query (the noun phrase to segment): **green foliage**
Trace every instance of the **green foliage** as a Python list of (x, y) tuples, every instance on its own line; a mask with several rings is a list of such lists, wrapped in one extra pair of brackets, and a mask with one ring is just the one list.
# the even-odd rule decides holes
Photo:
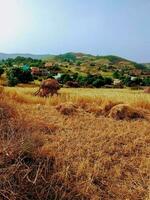
[(64, 84), (69, 81), (72, 81), (73, 80), (71, 76), (72, 75), (66, 74), (62, 74), (60, 78), (59, 77), (59, 82), (63, 84)]
[(11, 67), (13, 68), (8, 68), (7, 71), (6, 76), (7, 74), (8, 83), (10, 86), (14, 86), (18, 83), (27, 83), (33, 80), (33, 77), (32, 77), (30, 69), (25, 71), (20, 67)]
[(61, 70), (61, 67), (57, 64), (55, 64), (49, 68), (49, 71), (53, 73), (58, 72), (62, 71)]
[(136, 77), (132, 79), (131, 76), (124, 76), (126, 77), (122, 77), (123, 84), (128, 87), (131, 87), (143, 85), (143, 79), (142, 79), (138, 77)]
[(134, 63), (135, 68), (138, 69), (146, 70), (146, 67), (142, 64)]
[(94, 87), (99, 88), (105, 85), (105, 81), (104, 78), (97, 78), (92, 84)]
[(0, 66), (0, 77), (4, 72), (4, 70), (2, 66)]
[(16, 77), (13, 69), (11, 68), (9, 68), (6, 73), (8, 81), (8, 85), (10, 86), (14, 86), (18, 84), (19, 82), (18, 78)]
[(63, 54), (56, 56), (56, 59), (66, 62), (75, 62), (76, 60), (76, 55), (73, 53), (65, 53), (67, 54)]
[(93, 62), (89, 64), (91, 65), (89, 66), (93, 66), (93, 67), (97, 65)]
[(110, 77), (105, 77), (104, 82), (105, 80), (105, 85), (111, 85), (113, 83), (113, 79)]
[[(82, 87), (90, 87), (88, 86), (100, 87), (106, 85), (111, 85), (113, 81), (111, 76), (115, 79), (120, 79), (125, 86), (137, 86), (135, 85), (149, 86), (150, 84), (149, 78), (144, 77), (140, 77), (134, 78), (130, 76), (132, 74), (132, 70), (139, 69), (144, 70), (141, 72), (149, 72), (149, 68), (147, 67), (144, 68), (144, 65), (140, 64), (115, 56), (109, 55), (111, 56), (94, 56), (86, 54), (78, 53), (67, 53), (56, 56), (51, 57), (51, 61), (56, 64), (48, 68), (50, 74), (46, 78), (51, 78), (55, 76), (59, 73), (62, 74), (61, 77), (58, 77), (60, 83), (64, 84), (69, 81), (79, 82), (77, 83)], [(10, 80), (10, 85), (14, 85), (18, 83), (24, 83), (28, 82), (32, 80), (31, 71), (26, 67), (21, 68), (21, 66), (37, 67), (41, 68), (45, 68), (45, 61), (30, 58), (26, 58), (18, 56), (14, 59), (1, 60), (0, 66), (4, 66), (4, 69), (8, 68), (13, 69), (7, 74), (9, 82)], [(33, 79), (38, 79), (38, 76), (34, 76)], [(146, 76), (146, 73), (143, 73), (143, 76)], [(0, 68), (0, 76), (2, 72)], [(101, 73), (104, 77), (100, 76)], [(24, 71), (25, 68), (28, 71)], [(79, 66), (82, 64), (82, 67)], [(113, 77), (112, 75), (113, 72)]]
[(143, 79), (143, 85), (146, 86), (150, 86), (150, 77), (147, 77)]
[(20, 66), (25, 65), (29, 65), (31, 67), (43, 67), (45, 62), (41, 60), (35, 59), (29, 58), (31, 57), (27, 58), (26, 58), (18, 56), (19, 57), (17, 57), (14, 59), (9, 58), (5, 60), (3, 60), (3, 64), (4, 64), (8, 67), (13, 67), (13, 65)]
[(99, 59), (107, 59), (113, 64), (114, 64), (121, 61), (128, 61), (125, 59), (117, 56), (109, 55), (107, 56), (99, 56)]
[(76, 65), (79, 66), (83, 63), (81, 61), (77, 61)]
[(114, 73), (113, 71), (113, 78), (118, 79), (120, 78), (120, 74), (119, 71), (115, 71)]

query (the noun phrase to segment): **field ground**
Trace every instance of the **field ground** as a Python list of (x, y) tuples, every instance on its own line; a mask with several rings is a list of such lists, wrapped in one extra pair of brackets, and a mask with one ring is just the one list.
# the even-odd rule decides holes
[(0, 107), (1, 131), (0, 156), (0, 180), (2, 184), (0, 186), (0, 199), (21, 200), (43, 200), (109, 200), (150, 200), (150, 194), (149, 186), (150, 168), (150, 122), (149, 118), (140, 117), (136, 119), (132, 118), (118, 120), (110, 116), (109, 114), (115, 105), (121, 103), (129, 104), (132, 108), (137, 109), (139, 112), (150, 113), (150, 98), (149, 94), (144, 94), (142, 90), (118, 89), (74, 89), (64, 88), (60, 90), (60, 95), (47, 98), (36, 97), (32, 94), (39, 88), (31, 87), (27, 87), (23, 86), (12, 88), (6, 87), (5, 89), (1, 88)]
[[(94, 100), (100, 98), (105, 98), (110, 100), (121, 101), (127, 103), (133, 103), (141, 101), (145, 102), (150, 103), (150, 98), (149, 94), (144, 93), (143, 90), (139, 90), (123, 89), (107, 89), (103, 88), (99, 89), (85, 88), (62, 88), (59, 92), (60, 95), (63, 94), (61, 95), (65, 94), (71, 97), (70, 102), (72, 99), (72, 97), (77, 98), (84, 98), (88, 97), (92, 100)], [(35, 87), (35, 85), (29, 85), (25, 87), (24, 86), (23, 84), (18, 87), (15, 87), (15, 89), (10, 87), (7, 87), (6, 90), (10, 91), (8, 90), (16, 91), (19, 93), (26, 94), (30, 94), (32, 95), (38, 88), (38, 86)]]

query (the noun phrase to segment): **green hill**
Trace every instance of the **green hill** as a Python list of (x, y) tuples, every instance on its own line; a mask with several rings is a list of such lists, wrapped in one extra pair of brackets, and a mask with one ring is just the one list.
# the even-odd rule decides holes
[(60, 67), (63, 72), (66, 72), (71, 73), (71, 72), (75, 73), (88, 74), (88, 73), (95, 74), (100, 74), (106, 76), (111, 76), (113, 72), (117, 70), (127, 74), (131, 73), (131, 71), (135, 70), (139, 70), (143, 71), (147, 70), (147, 68), (144, 64), (140, 64), (117, 56), (112, 55), (104, 56), (96, 56), (88, 54), (80, 53), (76, 53), (71, 52), (67, 53), (51, 57), (44, 59), (46, 62), (50, 62), (57, 63)]

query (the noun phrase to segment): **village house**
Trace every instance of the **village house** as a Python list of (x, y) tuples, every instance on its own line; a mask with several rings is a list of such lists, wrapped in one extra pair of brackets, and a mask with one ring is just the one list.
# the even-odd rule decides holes
[(142, 74), (142, 70), (140, 69), (133, 69), (130, 74), (130, 75), (135, 76), (140, 76)]
[(123, 86), (122, 81), (118, 79), (114, 79), (113, 84), (115, 88), (123, 88)]
[(31, 74), (34, 76), (48, 76), (49, 74), (48, 70), (46, 69), (41, 69), (37, 67), (32, 67), (31, 70)]
[(53, 65), (53, 63), (51, 62), (46, 62), (45, 65), (46, 68), (52, 67)]
[(31, 73), (32, 75), (36, 75), (36, 76), (40, 75), (40, 69), (37, 67), (32, 67), (31, 69)]

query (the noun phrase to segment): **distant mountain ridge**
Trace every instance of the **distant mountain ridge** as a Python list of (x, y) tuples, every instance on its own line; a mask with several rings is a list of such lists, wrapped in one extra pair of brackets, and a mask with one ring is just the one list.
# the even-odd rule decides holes
[[(49, 61), (52, 59), (58, 60), (59, 59), (68, 56), (73, 58), (73, 57), (79, 60), (85, 59), (90, 60), (104, 60), (104, 64), (106, 64), (110, 62), (116, 64), (123, 62), (128, 62), (130, 64), (134, 64), (141, 65), (142, 68), (145, 68), (150, 69), (150, 63), (137, 63), (133, 61), (129, 60), (128, 59), (113, 55), (99, 56), (97, 56), (80, 52), (69, 52), (67, 53), (55, 55), (49, 54), (39, 54), (21, 53), (16, 53), (12, 54), (4, 53), (0, 53), (0, 60), (11, 58), (14, 59), (19, 56), (27, 58), (29, 57), (33, 59), (39, 59)], [(135, 67), (138, 68), (138, 66)]]
[(0, 60), (4, 59), (13, 58), (13, 59), (19, 56), (27, 58), (30, 57), (33, 59), (44, 59), (48, 57), (49, 57), (53, 56), (48, 54), (41, 55), (39, 54), (40, 55), (36, 54), (38, 55), (34, 54), (30, 54), (26, 53), (28, 54), (24, 54), (18, 53), (19, 54), (15, 53), (17, 54), (12, 54), (0, 53)]

